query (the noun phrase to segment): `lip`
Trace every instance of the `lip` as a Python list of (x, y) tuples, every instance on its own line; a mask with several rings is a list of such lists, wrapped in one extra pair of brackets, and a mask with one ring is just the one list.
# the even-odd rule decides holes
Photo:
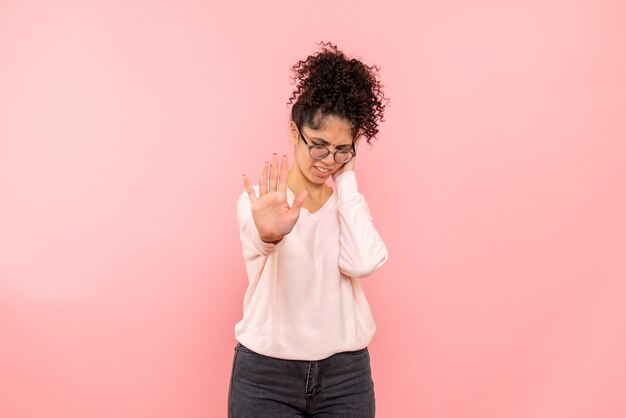
[[(332, 170), (331, 168), (322, 167), (318, 166), (314, 166), (315, 170), (314, 171), (317, 176), (322, 177), (326, 177), (331, 174)], [(327, 171), (323, 171), (320, 169), (323, 169)]]

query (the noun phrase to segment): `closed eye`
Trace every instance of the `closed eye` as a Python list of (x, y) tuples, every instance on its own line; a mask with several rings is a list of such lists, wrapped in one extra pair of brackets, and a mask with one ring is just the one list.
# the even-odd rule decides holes
[[(342, 146), (335, 148), (339, 151), (350, 151), (351, 149), (351, 147), (349, 146)], [(320, 146), (326, 146), (328, 145), (314, 142), (313, 145)]]

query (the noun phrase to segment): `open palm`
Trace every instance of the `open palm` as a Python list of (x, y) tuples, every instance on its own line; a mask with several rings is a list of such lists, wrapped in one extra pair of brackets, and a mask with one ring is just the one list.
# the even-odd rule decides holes
[(299, 218), (300, 210), (307, 196), (308, 191), (302, 191), (295, 196), (293, 206), (289, 206), (287, 199), (288, 162), (287, 157), (283, 155), (279, 173), (277, 157), (274, 153), (268, 168), (268, 161), (264, 164), (259, 182), (260, 195), (257, 196), (248, 177), (244, 175), (243, 180), (244, 186), (251, 202), (252, 215), (261, 240), (272, 243), (280, 241), (286, 235), (290, 233)]

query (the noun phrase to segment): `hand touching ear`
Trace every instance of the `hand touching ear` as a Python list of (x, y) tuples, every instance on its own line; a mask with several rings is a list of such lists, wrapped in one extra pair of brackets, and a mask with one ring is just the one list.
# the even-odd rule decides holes
[[(347, 171), (354, 171), (356, 156), (339, 168), (336, 172), (332, 174), (333, 181), (336, 181), (336, 177), (337, 177), (341, 174)], [(354, 149), (355, 147), (355, 153), (357, 149), (361, 139), (360, 136), (355, 142)]]
[(288, 175), (288, 162), (287, 157), (283, 155), (279, 172), (277, 155), (273, 154), (268, 171), (268, 162), (266, 161), (263, 167), (259, 184), (260, 194), (258, 198), (248, 178), (244, 173), (243, 183), (251, 202), (252, 216), (262, 241), (273, 243), (277, 243), (292, 230), (299, 217), (300, 210), (308, 194), (307, 190), (297, 193), (292, 207), (289, 206), (286, 195)]

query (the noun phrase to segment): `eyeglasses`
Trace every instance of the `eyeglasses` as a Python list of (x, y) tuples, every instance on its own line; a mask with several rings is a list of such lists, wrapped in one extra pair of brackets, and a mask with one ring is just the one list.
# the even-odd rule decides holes
[[(326, 146), (319, 144), (315, 144), (311, 145), (307, 142), (298, 125), (296, 125), (301, 136), (305, 144), (309, 149), (309, 153), (311, 157), (316, 160), (322, 160), (328, 156), (331, 152)], [(344, 164), (351, 160), (356, 155), (354, 147), (354, 141), (352, 141), (352, 150), (336, 150), (333, 154), (334, 161), (340, 164)]]

